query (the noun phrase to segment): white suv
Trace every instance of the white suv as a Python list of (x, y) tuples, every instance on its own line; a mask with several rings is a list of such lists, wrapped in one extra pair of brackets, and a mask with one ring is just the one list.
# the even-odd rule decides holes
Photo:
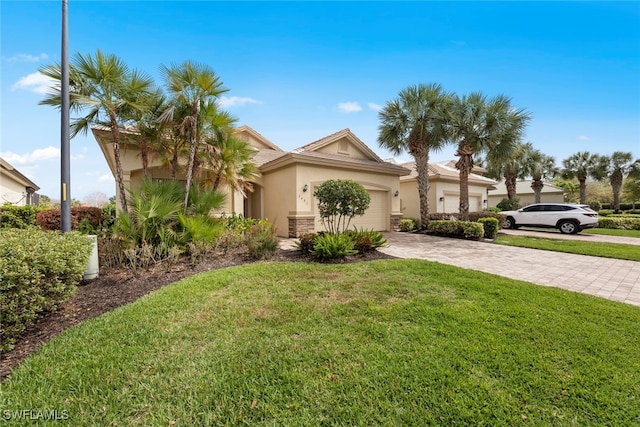
[(556, 228), (565, 234), (572, 234), (577, 233), (586, 228), (596, 227), (598, 223), (598, 214), (587, 205), (575, 204), (549, 203), (541, 203), (529, 205), (516, 211), (504, 211), (500, 213), (507, 217), (503, 225), (504, 228), (517, 228), (521, 226)]

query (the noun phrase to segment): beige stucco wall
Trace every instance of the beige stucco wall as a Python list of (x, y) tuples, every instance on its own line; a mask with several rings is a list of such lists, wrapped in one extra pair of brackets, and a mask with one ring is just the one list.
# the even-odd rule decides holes
[[(389, 199), (389, 206), (385, 221), (389, 230), (390, 224), (389, 214), (400, 214), (400, 198), (391, 196), (400, 189), (398, 176), (363, 171), (351, 170), (305, 164), (296, 164), (263, 174), (264, 190), (264, 217), (275, 223), (279, 236), (287, 236), (289, 216), (312, 217), (316, 215), (317, 205), (313, 195), (314, 189), (327, 180), (332, 179), (350, 179), (360, 183), (368, 190), (381, 190), (387, 192)], [(305, 185), (307, 185), (307, 191), (303, 191)]]
[[(565, 203), (564, 198), (564, 194), (560, 193), (541, 193), (541, 203)], [(534, 194), (525, 194), (523, 195), (516, 195), (520, 200), (519, 205), (524, 206), (535, 203), (535, 198)], [(489, 207), (496, 207), (499, 202), (504, 198), (506, 198), (506, 195), (489, 195)]]
[[(453, 209), (446, 209), (446, 205), (451, 206), (451, 205), (458, 206), (459, 202), (459, 183), (432, 179), (430, 182), (430, 187), (428, 195), (429, 199), (429, 210), (433, 213), (452, 213), (457, 212), (457, 208), (450, 212)], [(414, 179), (401, 182), (400, 196), (402, 207), (402, 212), (405, 218), (409, 218), (420, 219), (420, 210), (417, 180)], [(471, 212), (482, 211), (482, 201), (487, 199), (487, 190), (485, 186), (470, 183), (469, 186), (470, 205), (469, 210)], [(441, 197), (445, 200), (440, 201)]]
[(342, 138), (338, 140), (316, 150), (323, 153), (338, 155), (343, 155), (351, 158), (364, 159), (370, 159), (369, 156), (359, 149), (346, 138)]
[(26, 205), (26, 187), (22, 184), (16, 181), (10, 176), (3, 173), (0, 177), (0, 205), (4, 203), (10, 203), (17, 206), (22, 206)]

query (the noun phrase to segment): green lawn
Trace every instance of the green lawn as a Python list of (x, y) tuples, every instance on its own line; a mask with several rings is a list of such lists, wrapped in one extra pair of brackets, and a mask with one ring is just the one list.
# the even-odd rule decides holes
[(620, 244), (614, 243), (594, 242), (579, 240), (574, 240), (560, 239), (531, 236), (499, 235), (496, 240), (497, 244), (562, 252), (626, 260), (640, 261), (640, 245)]
[(22, 364), (1, 386), (0, 410), (64, 410), (71, 425), (328, 425), (537, 425), (634, 425), (640, 420), (640, 308), (629, 305), (440, 264), (414, 260), (385, 260), (353, 264), (259, 263), (208, 272), (181, 281), (63, 333)]
[(640, 230), (632, 230), (612, 229), (596, 228), (587, 229), (582, 231), (582, 233), (588, 234), (607, 235), (616, 236), (640, 238)]

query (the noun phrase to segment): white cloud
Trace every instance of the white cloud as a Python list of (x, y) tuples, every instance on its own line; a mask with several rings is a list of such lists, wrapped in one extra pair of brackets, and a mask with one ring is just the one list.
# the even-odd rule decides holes
[(342, 112), (347, 113), (358, 112), (362, 110), (362, 107), (357, 103), (359, 102), (343, 102), (338, 104), (338, 110)]
[(4, 60), (8, 62), (37, 62), (48, 59), (48, 54), (43, 53), (39, 55), (23, 54), (19, 54), (9, 57), (3, 57)]
[(29, 90), (33, 92), (41, 94), (45, 94), (56, 84), (55, 80), (48, 77), (44, 75), (39, 72), (36, 72), (23, 77), (17, 82), (12, 85), (11, 90), (14, 91), (18, 89), (24, 89)]
[(40, 149), (36, 149), (23, 155), (11, 152), (0, 153), (0, 157), (1, 157), (12, 165), (23, 165), (40, 161), (54, 159), (58, 159), (60, 156), (60, 149), (52, 146)]
[(581, 141), (586, 141), (590, 140), (589, 136), (581, 135), (576, 138)]
[(374, 111), (379, 112), (382, 108), (382, 106), (378, 104), (371, 102), (370, 102), (366, 105), (368, 105), (368, 108)]
[(241, 97), (233, 96), (231, 97), (221, 96), (218, 102), (221, 107), (232, 107), (243, 106), (249, 104), (262, 104), (262, 102), (248, 97)]
[(115, 181), (114, 177), (110, 174), (104, 174), (100, 176), (99, 176), (97, 180), (97, 182), (103, 183), (104, 182), (115, 182)]

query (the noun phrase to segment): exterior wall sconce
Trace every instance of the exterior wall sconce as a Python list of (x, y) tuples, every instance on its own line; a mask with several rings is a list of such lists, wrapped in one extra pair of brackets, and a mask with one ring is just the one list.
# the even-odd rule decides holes
[(444, 197), (440, 197), (439, 200), (441, 202), (445, 201), (444, 200)]
[(305, 184), (302, 189), (303, 192), (307, 192), (308, 190), (308, 186), (309, 185)]
[(394, 197), (398, 197), (399, 196), (399, 192), (397, 189), (394, 194)]
[(489, 200), (485, 199), (483, 200), (483, 204), (485, 204), (486, 205), (488, 201)]

